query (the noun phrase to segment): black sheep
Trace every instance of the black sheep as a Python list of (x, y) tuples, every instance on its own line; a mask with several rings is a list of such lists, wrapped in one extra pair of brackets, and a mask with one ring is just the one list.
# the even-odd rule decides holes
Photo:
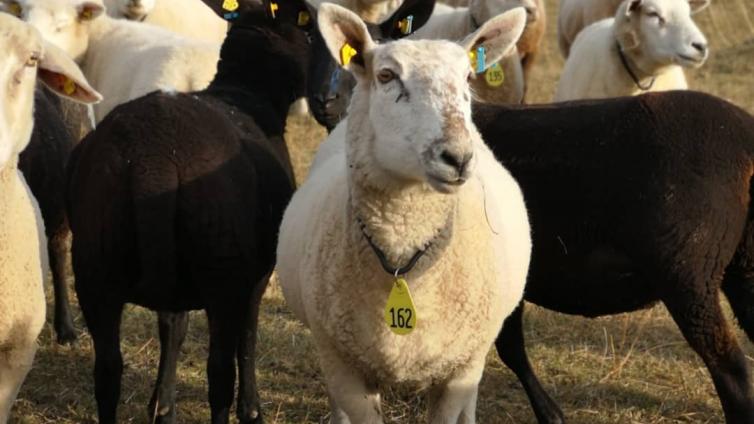
[[(19, 167), (39, 204), (45, 227), (48, 255), (52, 272), (55, 300), (54, 327), (59, 344), (72, 343), (77, 338), (73, 325), (68, 298), (68, 288), (65, 280), (67, 265), (70, 259), (69, 243), (71, 234), (65, 211), (65, 166), (75, 142), (65, 125), (62, 117), (61, 98), (40, 86), (35, 90), (34, 111), (34, 126), (28, 147), (20, 154)], [(77, 107), (87, 108), (70, 100), (64, 100)]]
[[(754, 206), (752, 200), (754, 165), (754, 117), (724, 101), (705, 94), (683, 91), (614, 99), (529, 107), (477, 106), (473, 120), (497, 156), (518, 181), (524, 194), (532, 225), (533, 253), (524, 299), (549, 309), (592, 317), (638, 310), (663, 301), (686, 339), (707, 365), (729, 424), (754, 423), (754, 396), (748, 363), (719, 306), (719, 289), (725, 293), (737, 318), (750, 340), (754, 338)], [(502, 360), (516, 373), (528, 393), (539, 423), (563, 423), (563, 413), (544, 391), (531, 370), (524, 348), (520, 307), (506, 322), (496, 344)]]
[(209, 397), (212, 424), (227, 423), (233, 399), (236, 359), (239, 375), (237, 414), (241, 424), (262, 422), (255, 378), (255, 347), (259, 303), (274, 266), (277, 233), (282, 214), (294, 188), (289, 157), (283, 137), (287, 111), (291, 103), (304, 94), (309, 29), (316, 23), (304, 0), (254, 1), (207, 0), (207, 5), (233, 23), (221, 50), (216, 78), (205, 91), (188, 94), (156, 92), (117, 107), (75, 148), (69, 167), (68, 206), (73, 235), (73, 259), (77, 295), (95, 347), (95, 389), (100, 423), (115, 423), (123, 364), (119, 344), (119, 325), (123, 306), (126, 301), (164, 312), (160, 317), (161, 360), (157, 387), (150, 406), (152, 422), (175, 422), (174, 387), (176, 355), (186, 331), (186, 310), (205, 309), (209, 321), (210, 341), (208, 365)]

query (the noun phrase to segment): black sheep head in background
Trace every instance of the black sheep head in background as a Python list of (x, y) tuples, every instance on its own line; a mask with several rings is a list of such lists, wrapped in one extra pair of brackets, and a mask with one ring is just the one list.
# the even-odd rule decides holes
[[(313, 30), (308, 73), (307, 96), (311, 113), (319, 123), (331, 131), (346, 114), (353, 88), (355, 84), (355, 79), (333, 59), (316, 25)], [(435, 0), (407, 0), (388, 18), (380, 24), (366, 23), (369, 33), (374, 40), (379, 41), (400, 39), (410, 34), (425, 24), (431, 15), (435, 4)]]
[[(217, 15), (229, 22), (230, 26), (221, 50), (217, 74), (214, 81), (231, 81), (256, 90), (290, 93), (291, 98), (280, 99), (289, 102), (305, 95), (306, 81), (312, 33), (316, 27), (316, 10), (304, 0), (203, 0)], [(255, 75), (267, 75), (265, 79), (255, 78), (249, 82), (251, 69)], [(270, 61), (260, 60), (260, 57), (277, 57), (281, 60)]]

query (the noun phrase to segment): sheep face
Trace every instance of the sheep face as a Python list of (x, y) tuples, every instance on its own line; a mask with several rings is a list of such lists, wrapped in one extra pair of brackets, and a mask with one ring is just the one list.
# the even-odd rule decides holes
[(648, 65), (658, 68), (674, 64), (687, 67), (699, 67), (704, 63), (708, 55), (707, 40), (691, 18), (692, 14), (706, 6), (709, 2), (698, 0), (687, 1), (683, 0), (627, 0), (619, 7), (616, 17), (616, 35), (624, 51), (632, 52)]
[(5, 52), (0, 63), (0, 169), (4, 169), (9, 162), (26, 147), (30, 138), (33, 125), (32, 113), (35, 85), (37, 77), (54, 91), (69, 98), (83, 102), (91, 103), (101, 100), (100, 95), (89, 86), (77, 66), (59, 49), (45, 42), (34, 28), (7, 14), (0, 14), (0, 51)]
[(104, 7), (101, 1), (63, 0), (2, 0), (17, 5), (12, 7), (18, 16), (38, 29), (44, 38), (62, 49), (71, 57), (79, 62), (88, 48), (89, 38), (89, 26), (92, 21), (102, 14)]
[[(468, 81), (473, 75), (468, 52), (484, 50), (485, 68), (498, 60), (514, 45), (524, 28), (525, 12), (520, 8), (490, 20), (460, 44), (440, 40), (397, 41), (380, 45), (374, 43), (364, 23), (352, 12), (334, 5), (322, 4), (319, 13), (319, 28), (331, 54), (357, 78), (351, 105), (352, 117), (349, 121), (349, 133), (352, 127), (366, 129), (367, 133), (355, 134), (353, 138), (359, 145), (352, 147), (366, 151), (373, 166), (393, 180), (426, 182), (439, 192), (452, 193), (471, 176), (474, 166), (473, 159), (474, 139), (479, 137), (471, 119), (471, 98)], [(369, 139), (359, 141), (360, 135)]]
[(154, 9), (156, 0), (105, 0), (105, 6), (109, 15), (118, 18), (125, 18), (131, 20), (141, 21)]

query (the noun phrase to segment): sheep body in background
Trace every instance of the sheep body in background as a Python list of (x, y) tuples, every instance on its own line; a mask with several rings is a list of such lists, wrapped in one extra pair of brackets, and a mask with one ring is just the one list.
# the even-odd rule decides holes
[(100, 99), (99, 95), (90, 87), (75, 64), (60, 50), (45, 42), (32, 27), (7, 14), (0, 14), (0, 25), (3, 29), (0, 39), (0, 50), (4, 52), (0, 65), (0, 168), (0, 423), (5, 424), (18, 391), (30, 368), (37, 348), (36, 339), (44, 324), (46, 307), (43, 286), (43, 279), (48, 268), (44, 227), (39, 207), (18, 168), (19, 155), (27, 146), (32, 135), (34, 94), (37, 77), (58, 93), (83, 101), (92, 102)]
[[(588, 26), (577, 36), (560, 78), (554, 100), (561, 101), (578, 99), (615, 97), (638, 94), (643, 92), (688, 88), (681, 66), (700, 67), (708, 56), (707, 40), (691, 18), (691, 9), (688, 2), (676, 0), (624, 0), (614, 18), (603, 20)], [(703, 8), (708, 4), (706, 0), (700, 0), (692, 5)]]
[(200, 0), (104, 0), (107, 14), (115, 18), (120, 18), (138, 21), (164, 28), (186, 37), (194, 38), (213, 43), (222, 43), (227, 31), (227, 22), (219, 17)]
[(105, 100), (94, 106), (95, 119), (98, 123), (117, 105), (157, 90), (184, 92), (200, 90), (206, 87), (214, 76), (219, 55), (219, 44), (186, 38), (159, 27), (110, 17), (103, 13), (105, 8), (99, 0), (75, 0), (70, 2), (55, 0), (19, 0), (21, 18), (38, 28), (46, 39), (59, 46), (78, 62), (90, 83), (103, 94)]
[(617, 10), (623, 0), (559, 0), (559, 6), (557, 32), (558, 44), (560, 51), (564, 58), (569, 57), (571, 46), (578, 35), (584, 28), (598, 21), (609, 18), (614, 17)]

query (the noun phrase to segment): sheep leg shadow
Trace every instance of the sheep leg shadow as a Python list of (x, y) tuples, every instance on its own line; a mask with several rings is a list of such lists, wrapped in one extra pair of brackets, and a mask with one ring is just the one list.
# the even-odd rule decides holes
[(506, 366), (514, 372), (523, 386), (529, 399), (538, 422), (542, 424), (561, 424), (565, 423), (564, 415), (557, 404), (547, 393), (543, 388), (532, 369), (525, 348), (522, 324), (522, 318), (524, 306), (523, 301), (506, 320), (495, 344), (499, 356)]
[(243, 299), (233, 298), (223, 298), (211, 303), (207, 309), (207, 315), (209, 323), (210, 339), (209, 355), (207, 367), (209, 391), (209, 400), (211, 411), (211, 424), (228, 424), (230, 409), (233, 401), (234, 389), (236, 375), (235, 360), (243, 322), (239, 317), (244, 317), (246, 310)]
[(263, 420), (261, 412), (261, 404), (257, 388), (255, 369), (258, 320), (261, 300), (268, 283), (271, 274), (268, 274), (255, 286), (247, 310), (244, 326), (241, 331), (238, 345), (237, 356), (239, 379), (239, 388), (237, 402), (237, 418), (241, 424), (261, 424)]
[(745, 356), (722, 312), (719, 302), (719, 292), (716, 284), (700, 282), (689, 284), (681, 284), (679, 289), (669, 292), (663, 299), (664, 303), (689, 344), (706, 364), (721, 402), (727, 424), (742, 423), (754, 423), (754, 396), (750, 372)]
[(159, 368), (154, 391), (148, 406), (148, 415), (150, 419), (150, 423), (169, 424), (175, 423), (176, 417), (176, 411), (175, 392), (177, 365), (180, 349), (187, 333), (188, 325), (188, 312), (159, 312), (158, 317), (158, 323), (160, 342), (161, 346)]
[(102, 298), (90, 298), (86, 296), (81, 296), (82, 291), (78, 290), (81, 308), (88, 328), (94, 343), (95, 363), (94, 371), (95, 389), (95, 396), (98, 410), (99, 424), (115, 424), (117, 407), (120, 397), (123, 362), (120, 347), (120, 328), (123, 303), (108, 302)]
[(54, 290), (54, 327), (57, 338), (57, 343), (63, 345), (72, 343), (76, 340), (77, 336), (71, 316), (68, 291), (68, 287), (65, 280), (67, 264), (70, 259), (70, 248), (69, 250), (71, 235), (70, 230), (66, 224), (65, 228), (56, 234), (48, 235), (48, 246), (47, 246)]

